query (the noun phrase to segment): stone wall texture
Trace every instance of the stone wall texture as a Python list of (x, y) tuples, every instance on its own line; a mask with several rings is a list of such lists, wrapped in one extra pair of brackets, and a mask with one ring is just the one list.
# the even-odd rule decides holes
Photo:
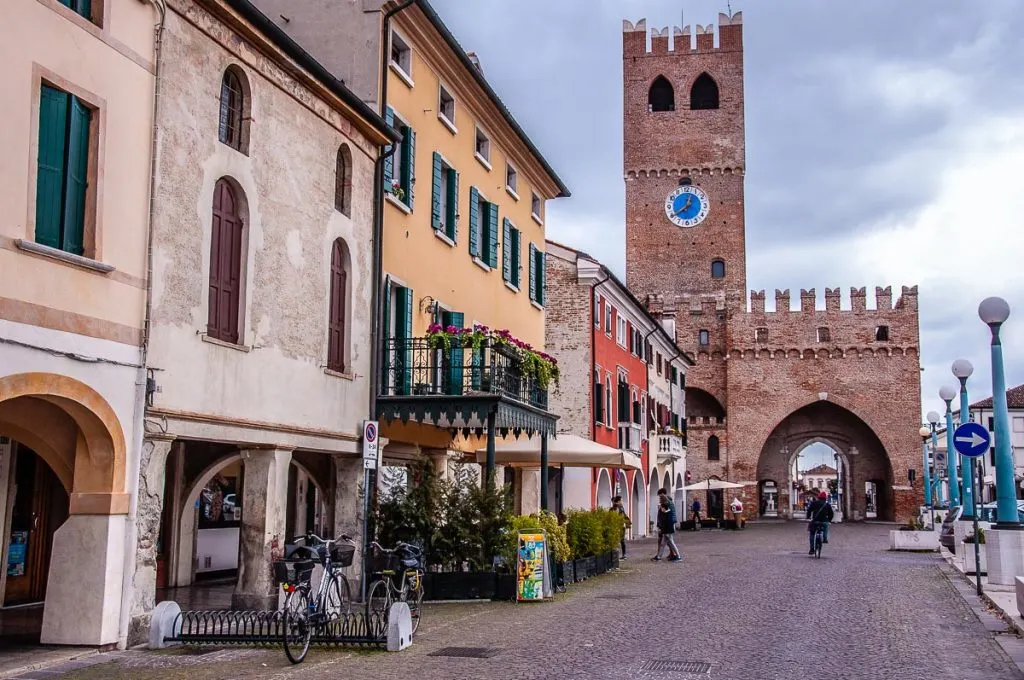
[[(720, 15), (719, 28), (697, 26), (695, 47), (688, 27), (671, 31), (674, 44), (670, 50), (668, 29), (653, 29), (648, 47), (646, 22), (624, 22), (624, 170), (626, 198), (628, 284), (656, 316), (674, 319), (678, 344), (697, 364), (687, 373), (688, 466), (694, 481), (714, 476), (748, 484), (743, 489), (723, 495), (726, 506), (734, 494), (744, 501), (747, 516), (757, 512), (760, 481), (774, 480), (782, 491), (779, 508), (787, 509), (793, 456), (809, 443), (824, 442), (840, 452), (849, 487), (848, 509), (864, 518), (866, 481), (879, 482), (879, 517), (906, 521), (921, 501), (921, 488), (908, 485), (908, 469), (920, 469), (920, 379), (917, 287), (905, 287), (894, 305), (891, 288), (876, 288), (876, 309), (867, 309), (865, 288), (851, 290), (851, 309), (841, 309), (839, 289), (826, 289), (822, 307), (814, 290), (776, 291), (776, 311), (766, 311), (764, 290), (746, 294), (744, 198), (745, 150), (742, 15)], [(712, 209), (703, 224), (687, 229), (676, 228), (664, 216), (665, 197), (686, 179), (709, 194)], [(690, 87), (703, 72), (712, 76), (720, 90), (720, 107), (712, 110), (690, 110)], [(658, 76), (664, 76), (674, 87), (675, 111), (649, 112), (648, 90)], [(719, 460), (708, 460), (708, 439), (714, 435), (720, 442)], [(711, 261), (724, 260), (726, 277), (711, 278)]]

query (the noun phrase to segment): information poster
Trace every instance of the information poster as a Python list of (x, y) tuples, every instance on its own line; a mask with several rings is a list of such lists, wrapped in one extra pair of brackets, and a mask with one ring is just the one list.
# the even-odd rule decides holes
[(7, 576), (23, 576), (25, 573), (27, 549), (28, 531), (11, 531), (11, 541), (9, 547)]
[(517, 580), (517, 601), (536, 601), (543, 600), (545, 596), (547, 576), (547, 559), (546, 536), (542, 529), (533, 531), (520, 531), (518, 535)]

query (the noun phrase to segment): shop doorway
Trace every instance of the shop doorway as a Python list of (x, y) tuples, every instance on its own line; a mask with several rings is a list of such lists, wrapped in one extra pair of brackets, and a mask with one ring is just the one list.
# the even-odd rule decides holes
[(8, 498), (13, 498), (8, 531), (6, 581), (4, 593), (4, 607), (40, 603), (45, 600), (54, 532), (68, 519), (69, 497), (56, 475), (43, 459), (27, 447), (12, 441), (13, 478), (10, 483)]

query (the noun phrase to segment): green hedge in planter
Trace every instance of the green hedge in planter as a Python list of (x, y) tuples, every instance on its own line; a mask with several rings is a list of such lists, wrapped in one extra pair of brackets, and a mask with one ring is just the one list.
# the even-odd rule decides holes
[(570, 511), (567, 516), (566, 529), (568, 546), (574, 559), (589, 557), (614, 550), (619, 546), (624, 530), (624, 518), (620, 513), (605, 509), (597, 509), (588, 511)]
[(566, 535), (566, 526), (558, 523), (557, 516), (550, 512), (542, 511), (537, 514), (513, 517), (507, 528), (503, 541), (502, 554), (506, 565), (515, 565), (517, 561), (519, 531), (541, 529), (545, 531), (552, 562), (561, 562), (569, 559), (571, 553)]

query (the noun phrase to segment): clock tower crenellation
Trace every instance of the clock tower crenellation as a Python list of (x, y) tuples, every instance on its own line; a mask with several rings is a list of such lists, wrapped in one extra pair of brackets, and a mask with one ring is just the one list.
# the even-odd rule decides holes
[(624, 170), (626, 184), (627, 284), (642, 297), (653, 294), (700, 295), (742, 291), (746, 289), (743, 189), (745, 168), (742, 27), (742, 13), (719, 16), (718, 46), (713, 26), (696, 26), (696, 46), (689, 27), (673, 29), (670, 42), (669, 29), (652, 29), (648, 48), (646, 21), (624, 23)]

